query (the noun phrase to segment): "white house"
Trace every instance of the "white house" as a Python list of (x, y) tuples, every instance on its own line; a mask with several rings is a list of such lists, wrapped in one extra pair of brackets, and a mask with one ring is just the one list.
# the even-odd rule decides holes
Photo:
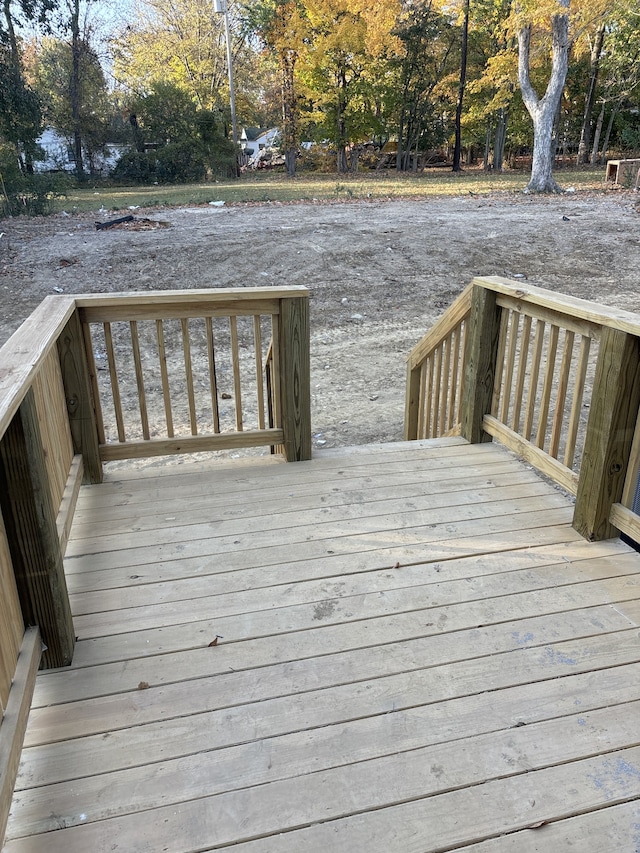
[(279, 128), (262, 129), (261, 128), (243, 128), (240, 139), (240, 146), (244, 155), (244, 165), (253, 169), (260, 168), (261, 165), (280, 163), (284, 161), (277, 149), (280, 138), (280, 132)]
[[(52, 128), (46, 128), (37, 140), (37, 144), (42, 148), (45, 154), (45, 159), (34, 162), (34, 171), (41, 172), (60, 171), (71, 172), (75, 171), (75, 154), (72, 142)], [(101, 175), (107, 175), (113, 168), (118, 160), (131, 146), (112, 142), (111, 143), (106, 146), (105, 155), (99, 154), (93, 157), (93, 171)]]

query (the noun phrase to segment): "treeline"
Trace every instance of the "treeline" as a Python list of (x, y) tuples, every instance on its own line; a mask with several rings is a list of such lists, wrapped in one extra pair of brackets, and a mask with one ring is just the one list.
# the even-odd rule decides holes
[[(322, 143), (322, 156), (305, 154), (308, 168), (322, 162), (341, 173), (382, 162), (369, 154), (386, 146), (392, 152), (384, 162), (402, 171), (419, 168), (445, 152), (456, 169), (473, 160), (497, 171), (529, 154), (551, 160), (544, 179), (530, 189), (554, 189), (550, 173), (556, 152), (570, 162), (598, 164), (610, 149), (637, 153), (640, 147), (640, 1), (596, 0), (418, 0), (229, 0), (228, 17), (238, 127), (280, 127), (280, 147), (291, 176), (299, 166), (304, 142)], [(232, 142), (225, 16), (215, 12), (211, 0), (140, 0), (130, 20), (100, 38), (92, 0), (5, 0), (0, 27), (0, 170), (6, 182), (28, 180), (41, 155), (36, 142), (44, 126), (55, 129), (69, 143), (77, 179), (93, 174), (109, 143), (129, 146), (113, 173), (125, 181), (190, 181), (234, 173), (236, 156)]]

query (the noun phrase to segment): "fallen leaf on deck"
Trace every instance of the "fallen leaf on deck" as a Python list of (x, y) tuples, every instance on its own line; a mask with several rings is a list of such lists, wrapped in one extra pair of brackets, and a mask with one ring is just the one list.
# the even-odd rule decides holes
[(218, 645), (218, 640), (224, 638), (220, 635), (216, 635), (216, 636), (208, 645), (208, 647), (214, 647)]
[(400, 564), (400, 562), (396, 562), (393, 567), (395, 569), (397, 569), (401, 567)]
[(144, 681), (140, 681), (137, 689), (142, 690), (149, 689), (150, 685), (148, 682)]

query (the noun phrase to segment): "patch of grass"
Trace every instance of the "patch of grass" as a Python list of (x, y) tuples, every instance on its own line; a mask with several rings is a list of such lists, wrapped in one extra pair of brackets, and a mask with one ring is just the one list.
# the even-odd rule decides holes
[[(103, 208), (112, 212), (133, 207), (179, 206), (203, 204), (214, 201), (230, 203), (250, 203), (343, 200), (418, 198), (446, 196), (486, 195), (492, 193), (517, 193), (523, 190), (530, 178), (527, 171), (509, 171), (498, 174), (487, 173), (477, 168), (470, 168), (456, 175), (447, 168), (434, 168), (418, 174), (379, 173), (375, 172), (341, 175), (338, 182), (336, 174), (302, 173), (291, 179), (282, 174), (272, 172), (243, 175), (239, 180), (200, 184), (139, 187), (118, 187), (107, 185), (86, 186), (73, 188), (65, 198), (56, 202), (56, 210), (79, 211), (96, 211)], [(577, 191), (602, 191), (605, 187), (605, 169), (556, 169), (554, 176), (563, 188), (573, 187)]]

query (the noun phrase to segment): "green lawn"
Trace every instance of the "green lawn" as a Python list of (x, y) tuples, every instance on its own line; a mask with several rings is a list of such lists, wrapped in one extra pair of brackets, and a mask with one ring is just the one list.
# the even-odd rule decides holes
[[(450, 196), (498, 192), (515, 193), (523, 191), (529, 178), (528, 171), (511, 171), (500, 174), (486, 173), (474, 167), (456, 175), (444, 167), (414, 175), (369, 172), (350, 175), (303, 173), (292, 179), (275, 172), (243, 175), (239, 180), (210, 183), (143, 187), (85, 186), (70, 190), (67, 196), (56, 202), (56, 210), (79, 211), (97, 210), (103, 207), (110, 211), (122, 210), (133, 206), (146, 207), (164, 205), (202, 204), (217, 201), (228, 203), (273, 202), (364, 199), (421, 198), (432, 196)], [(555, 173), (556, 180), (565, 188), (596, 191), (605, 189), (605, 168), (595, 169), (558, 169)]]

